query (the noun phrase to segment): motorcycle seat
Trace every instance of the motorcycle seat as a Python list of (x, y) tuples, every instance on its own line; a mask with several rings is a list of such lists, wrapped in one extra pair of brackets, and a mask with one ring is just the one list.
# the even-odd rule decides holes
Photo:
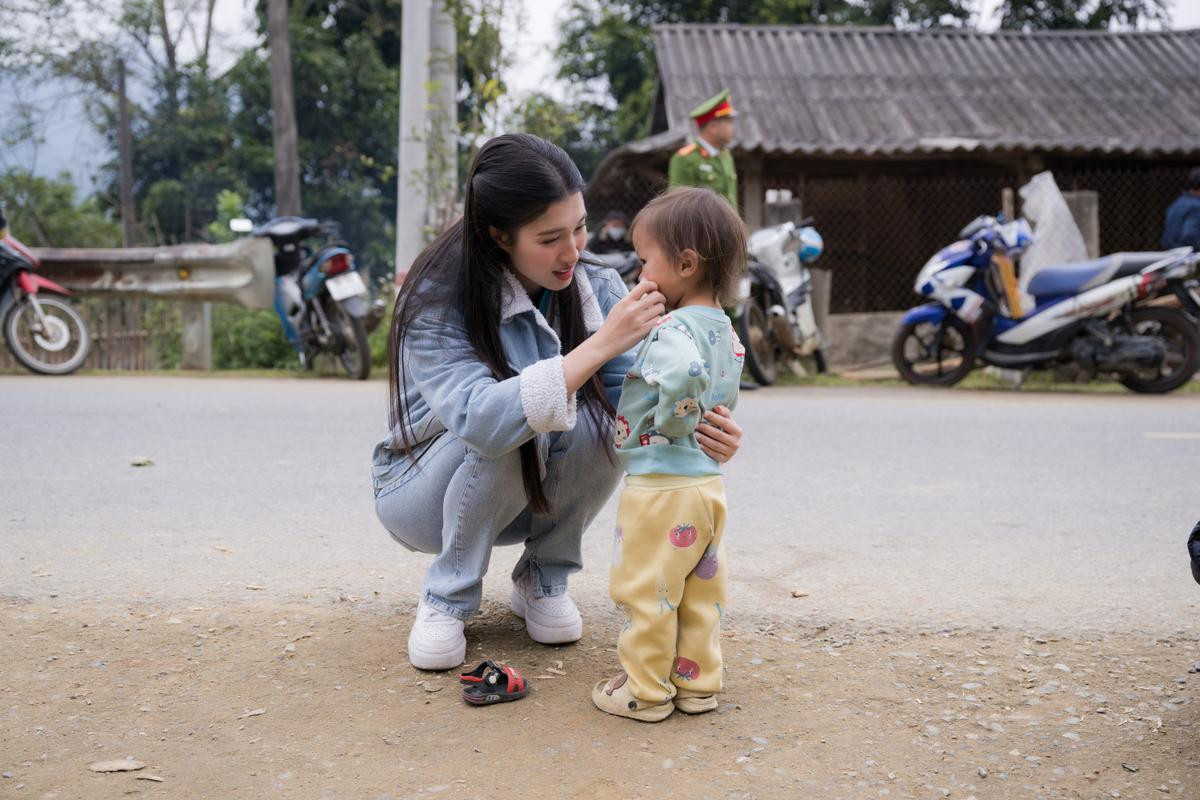
[(320, 224), (316, 219), (287, 216), (273, 219), (253, 230), (253, 235), (267, 237), (279, 243), (290, 241), (299, 241), (319, 232)]
[(1169, 253), (1155, 252), (1118, 253), (1092, 260), (1053, 266), (1042, 269), (1028, 282), (1027, 291), (1035, 297), (1047, 297), (1074, 294), (1099, 286), (1112, 280), (1134, 274), (1156, 262), (1168, 257)]

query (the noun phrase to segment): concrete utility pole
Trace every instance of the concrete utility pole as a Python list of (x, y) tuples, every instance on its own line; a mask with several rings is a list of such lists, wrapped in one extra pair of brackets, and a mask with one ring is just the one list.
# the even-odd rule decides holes
[(438, 230), (450, 221), (457, 195), (456, 38), (453, 20), (441, 0), (406, 0), (403, 6), (396, 237), (396, 282), (400, 283), (412, 262), (430, 238), (430, 230)]
[(435, 0), (435, 7), (431, 20), (430, 82), (432, 94), (430, 101), (430, 138), (428, 157), (431, 175), (430, 185), (431, 223), (435, 233), (445, 228), (457, 215), (458, 174), (457, 121), (457, 39), (454, 21), (448, 11), (444, 0)]
[(273, 118), (274, 182), (278, 215), (299, 215), (301, 211), (300, 164), (299, 160), (288, 20), (288, 0), (268, 0), (268, 29), (270, 56), (271, 93)]
[(424, 229), (428, 214), (427, 192), (424, 180), (427, 158), (426, 144), (431, 14), (431, 0), (405, 0), (402, 10), (399, 141), (397, 193), (396, 250), (395, 274), (398, 285), (424, 243)]
[(122, 228), (122, 247), (132, 247), (135, 235), (135, 215), (132, 188), (132, 165), (130, 125), (126, 87), (126, 67), (124, 59), (118, 59), (119, 126), (118, 137), (120, 168), (120, 201)]

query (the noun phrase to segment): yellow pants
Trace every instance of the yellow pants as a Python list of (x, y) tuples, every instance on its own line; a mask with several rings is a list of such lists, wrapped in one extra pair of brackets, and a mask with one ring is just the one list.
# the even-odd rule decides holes
[(655, 475), (627, 477), (619, 502), (610, 585), (611, 597), (628, 619), (618, 641), (618, 655), (634, 698), (653, 703), (671, 700), (679, 690), (696, 696), (721, 691), (723, 666), (719, 640), (721, 619), (726, 599), (727, 571), (722, 540), (726, 514), (724, 487), (720, 476), (688, 477)]

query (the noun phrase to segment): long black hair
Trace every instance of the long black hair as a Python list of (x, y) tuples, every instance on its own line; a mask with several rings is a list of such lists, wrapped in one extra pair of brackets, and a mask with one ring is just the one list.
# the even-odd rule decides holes
[[(530, 134), (505, 134), (487, 141), (472, 160), (466, 180), (463, 217), (448, 228), (416, 258), (397, 297), (389, 338), (389, 423), (396, 446), (415, 459), (410, 419), (404, 403), (407, 387), (403, 354), (408, 326), (417, 314), (452, 307), (461, 312), (473, 351), (499, 381), (517, 375), (507, 358), (500, 333), (504, 270), (512, 269), (507, 252), (492, 238), (490, 227), (515, 238), (518, 229), (543, 214), (550, 205), (583, 190), (585, 184), (577, 167), (560, 147)], [(549, 318), (557, 322), (564, 355), (588, 337), (579, 293), (573, 284), (551, 298)], [(609, 427), (605, 422), (615, 413), (598, 375), (592, 375), (582, 389), (580, 404), (591, 419), (599, 443), (607, 445)], [(522, 477), (527, 498), (533, 510), (545, 514), (551, 507), (542, 485), (535, 442), (531, 440), (520, 446)], [(577, 271), (573, 282), (588, 279), (581, 269)]]

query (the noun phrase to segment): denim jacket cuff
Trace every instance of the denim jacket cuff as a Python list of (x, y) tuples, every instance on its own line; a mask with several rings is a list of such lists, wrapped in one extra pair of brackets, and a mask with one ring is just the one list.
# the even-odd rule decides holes
[(530, 427), (537, 433), (573, 430), (576, 420), (576, 399), (574, 395), (568, 396), (566, 389), (563, 356), (554, 356), (534, 363), (522, 370), (520, 377), (520, 394), (523, 410)]

